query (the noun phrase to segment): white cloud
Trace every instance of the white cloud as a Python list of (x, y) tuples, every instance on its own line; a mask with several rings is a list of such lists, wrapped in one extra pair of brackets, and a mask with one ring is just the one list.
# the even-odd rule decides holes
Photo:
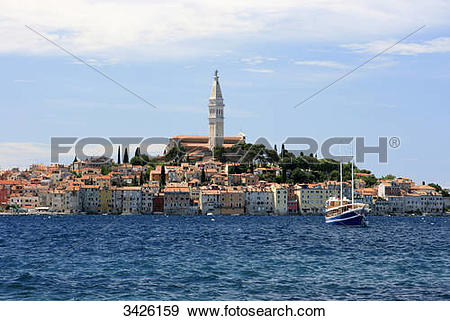
[(272, 61), (276, 61), (277, 59), (278, 58), (266, 57), (259, 56), (255, 56), (253, 57), (249, 57), (240, 59), (242, 60), (240, 61), (250, 65), (256, 65), (261, 64), (265, 62)]
[[(400, 43), (395, 46), (385, 53), (391, 54), (404, 55), (414, 55), (428, 53), (446, 53), (450, 52), (450, 37), (440, 37), (428, 41), (424, 41), (420, 43)], [(343, 47), (357, 52), (364, 53), (369, 53), (373, 54), (378, 53), (382, 51), (392, 45), (397, 40), (392, 40), (390, 41), (377, 41), (365, 43), (357, 44), (347, 44), (341, 46)]]
[(249, 68), (245, 68), (247, 69), (243, 69), (246, 71), (258, 73), (272, 73), (275, 71), (271, 69), (261, 69)]
[(357, 43), (369, 37), (396, 37), (425, 22), (431, 21), (436, 29), (450, 26), (450, 2), (442, 0), (416, 1), (398, 0), (394, 2), (387, 0), (323, 0), (311, 1), (285, 0), (281, 1), (263, 0), (238, 0), (218, 1), (190, 0), (154, 1), (130, 0), (126, 1), (82, 0), (59, 1), (55, 0), (2, 0), (0, 6), (0, 28), (2, 32), (0, 52), (7, 53), (62, 55), (61, 51), (23, 26), (28, 25), (41, 32), (74, 53), (97, 58), (117, 57), (121, 59), (152, 59), (185, 58), (220, 54), (241, 46), (247, 46), (251, 43), (272, 41), (279, 42), (334, 42), (346, 40)]
[(323, 67), (340, 69), (344, 69), (348, 68), (348, 66), (344, 64), (338, 62), (321, 60), (313, 60), (311, 61), (295, 61), (294, 63), (297, 65), (316, 66)]
[(90, 65), (99, 67), (104, 66), (114, 65), (120, 62), (118, 58), (112, 58), (98, 59), (90, 58), (88, 59), (83, 59), (83, 62), (82, 62), (78, 60), (73, 60), (72, 63), (75, 64), (84, 64), (84, 63), (85, 62), (88, 64)]
[(16, 79), (12, 82), (17, 83), (34, 83), (35, 81), (36, 80), (24, 79)]
[[(36, 164), (41, 163), (46, 165), (50, 164), (51, 154), (51, 144), (31, 142), (0, 142), (0, 169), (8, 169), (16, 167), (23, 168), (21, 169), (27, 168), (32, 164)], [(87, 145), (83, 150), (86, 155), (91, 156), (101, 156), (105, 149), (99, 145)], [(162, 144), (154, 144), (149, 147), (147, 151), (151, 156), (160, 155), (162, 154), (166, 146)], [(73, 145), (68, 154), (61, 154), (59, 163), (64, 164), (68, 164), (72, 162), (75, 156), (75, 150)], [(130, 145), (129, 155), (133, 155), (137, 145)], [(118, 150), (118, 145), (113, 145), (113, 158), (116, 157)]]
[(19, 142), (0, 142), (0, 169), (16, 167), (24, 168), (28, 166), (33, 163), (41, 163), (50, 158), (50, 152), (49, 145), (41, 143)]

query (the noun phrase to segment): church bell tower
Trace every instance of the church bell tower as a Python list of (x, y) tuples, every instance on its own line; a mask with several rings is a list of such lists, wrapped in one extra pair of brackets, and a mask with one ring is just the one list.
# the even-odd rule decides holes
[(214, 75), (213, 84), (208, 106), (209, 108), (209, 147), (212, 151), (216, 146), (222, 146), (224, 142), (224, 108), (223, 99), (220, 86), (219, 81), (218, 71), (216, 70)]

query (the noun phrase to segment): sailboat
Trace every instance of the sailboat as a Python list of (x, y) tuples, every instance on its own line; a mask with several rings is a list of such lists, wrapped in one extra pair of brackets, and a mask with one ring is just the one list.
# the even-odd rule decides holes
[(340, 162), (340, 198), (334, 197), (328, 199), (326, 204), (327, 208), (326, 209), (325, 220), (326, 224), (334, 225), (357, 226), (368, 226), (367, 216), (369, 211), (368, 205), (361, 203), (354, 203), (354, 178), (353, 159), (351, 163), (352, 175), (352, 197), (351, 201), (343, 197), (342, 168), (342, 162)]

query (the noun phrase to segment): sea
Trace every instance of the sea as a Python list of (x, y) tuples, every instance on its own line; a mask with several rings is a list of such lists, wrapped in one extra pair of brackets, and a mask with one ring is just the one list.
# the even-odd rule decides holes
[(313, 216), (265, 217), (240, 216), (66, 215), (29, 215), (9, 216), (0, 216), (0, 300), (450, 300), (450, 217), (371, 217), (368, 228), (355, 228), (325, 225), (323, 217)]

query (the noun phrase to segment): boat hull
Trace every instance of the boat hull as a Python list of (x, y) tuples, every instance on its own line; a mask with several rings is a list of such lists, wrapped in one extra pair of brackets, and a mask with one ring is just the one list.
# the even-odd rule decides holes
[(329, 217), (326, 217), (326, 223), (330, 225), (356, 226), (367, 226), (366, 211), (364, 208), (358, 208), (360, 209), (350, 210), (345, 212), (338, 215), (333, 216)]

